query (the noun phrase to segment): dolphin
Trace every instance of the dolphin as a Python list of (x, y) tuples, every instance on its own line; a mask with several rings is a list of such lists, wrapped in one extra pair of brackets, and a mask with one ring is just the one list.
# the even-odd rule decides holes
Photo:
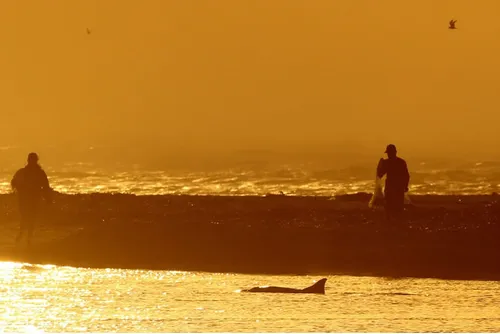
[(321, 294), (325, 294), (325, 284), (328, 278), (323, 278), (312, 285), (306, 288), (302, 289), (297, 289), (284, 287), (268, 286), (256, 287), (245, 290), (240, 291), (242, 292), (249, 292), (272, 293), (302, 293)]

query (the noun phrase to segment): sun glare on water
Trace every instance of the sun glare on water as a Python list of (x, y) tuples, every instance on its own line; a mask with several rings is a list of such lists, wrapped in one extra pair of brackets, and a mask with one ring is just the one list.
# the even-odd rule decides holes
[[(388, 281), (382, 278), (366, 277), (332, 276), (327, 294), (319, 296), (292, 295), (274, 296), (267, 294), (235, 294), (245, 288), (266, 285), (292, 287), (304, 287), (310, 283), (312, 277), (247, 275), (157, 270), (139, 270), (79, 268), (11, 262), (0, 262), (0, 332), (40, 333), (45, 332), (202, 332), (210, 331), (225, 332), (278, 332), (284, 328), (299, 332), (350, 331), (359, 332), (366, 331), (368, 318), (374, 331), (461, 331), (478, 330), (489, 331), (496, 327), (499, 301), (497, 282), (453, 281), (427, 279), (403, 279)], [(464, 299), (471, 303), (463, 304)]]

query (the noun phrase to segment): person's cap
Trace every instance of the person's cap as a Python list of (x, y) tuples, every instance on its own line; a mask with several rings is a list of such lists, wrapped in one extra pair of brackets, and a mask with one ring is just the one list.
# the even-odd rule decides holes
[(396, 151), (396, 146), (394, 144), (391, 144), (387, 145), (385, 152), (386, 153), (392, 152), (396, 152), (397, 150)]

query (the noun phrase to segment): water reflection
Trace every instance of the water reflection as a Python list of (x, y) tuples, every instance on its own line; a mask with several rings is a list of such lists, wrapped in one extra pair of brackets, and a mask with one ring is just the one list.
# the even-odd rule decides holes
[(263, 285), (279, 285), (297, 287), (310, 285), (318, 277), (298, 276), (267, 276), (199, 273), (175, 271), (159, 271), (79, 268), (33, 265), (3, 261), (0, 265), (0, 327), (5, 331), (35, 332), (78, 331), (107, 332), (111, 331), (184, 332), (284, 331), (372, 331), (413, 331), (492, 331), (497, 327), (500, 301), (498, 282), (452, 281), (426, 279), (405, 279), (391, 280), (367, 277), (329, 276), (326, 295), (280, 295), (234, 293), (239, 289)]
[[(371, 192), (373, 188), (373, 168), (347, 170), (326, 170), (320, 172), (289, 167), (285, 174), (281, 169), (254, 171), (234, 169), (214, 172), (173, 172), (132, 169), (124, 171), (110, 171), (86, 165), (76, 165), (60, 170), (48, 170), (52, 185), (57, 191), (68, 193), (117, 192), (122, 193), (149, 194), (245, 195), (262, 195), (282, 192), (288, 195), (323, 195), (327, 196), (361, 192)], [(446, 194), (450, 193), (473, 194), (487, 194), (500, 191), (500, 166), (493, 166), (472, 165), (458, 171), (454, 169), (420, 169), (412, 171), (411, 194)], [(0, 173), (0, 193), (10, 192), (10, 183), (11, 173), (4, 171)]]

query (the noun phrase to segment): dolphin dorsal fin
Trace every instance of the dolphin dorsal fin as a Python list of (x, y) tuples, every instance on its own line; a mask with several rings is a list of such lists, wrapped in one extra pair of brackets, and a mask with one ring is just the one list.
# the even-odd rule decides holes
[(325, 294), (325, 284), (327, 280), (327, 278), (323, 278), (321, 279), (312, 285), (302, 290), (305, 293), (312, 293)]

